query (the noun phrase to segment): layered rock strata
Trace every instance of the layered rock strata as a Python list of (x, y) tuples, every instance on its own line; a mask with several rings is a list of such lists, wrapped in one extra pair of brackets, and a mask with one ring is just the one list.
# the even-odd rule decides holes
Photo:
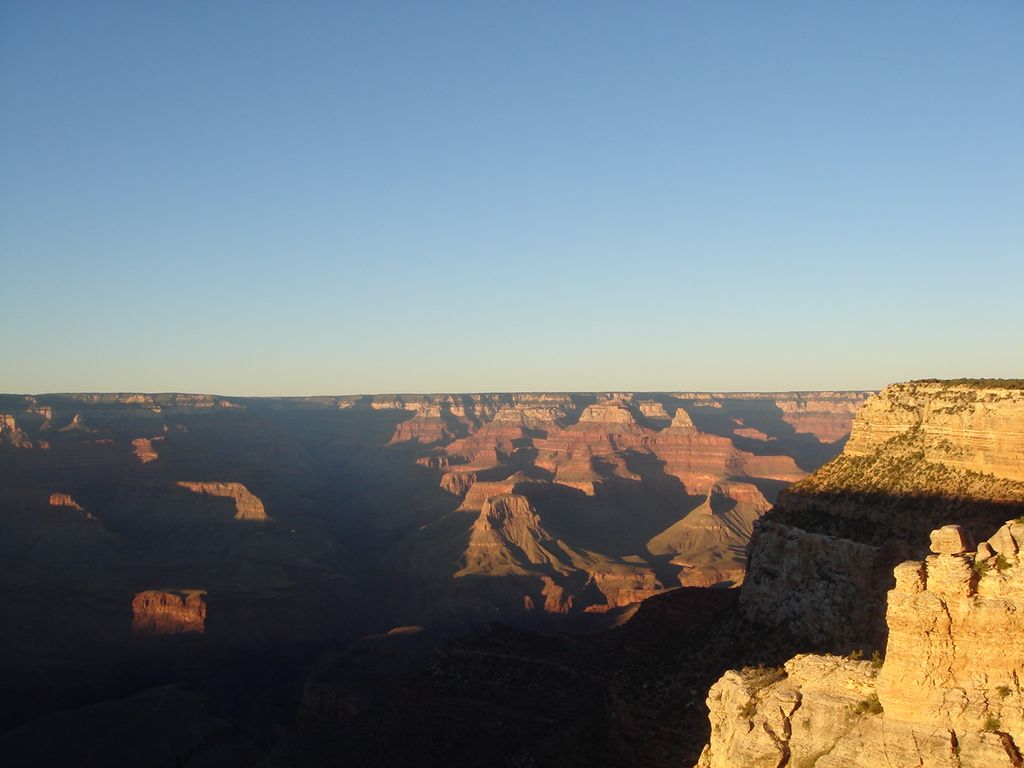
[(136, 635), (166, 635), (188, 633), (204, 633), (207, 611), (204, 590), (188, 590), (149, 590), (136, 594), (132, 602), (132, 629)]
[(270, 519), (265, 510), (263, 503), (242, 484), (237, 482), (210, 482), (178, 481), (177, 485), (195, 493), (205, 494), (218, 497), (224, 497), (233, 499), (236, 511), (234, 516), (235, 520), (256, 521), (266, 521)]
[(749, 553), (749, 567), (741, 601), (745, 615), (755, 622), (784, 628), (813, 647), (843, 651), (856, 644), (879, 646), (884, 642), (884, 606), (894, 564), (920, 555), (927, 549), (929, 531), (946, 523), (959, 522), (976, 538), (987, 538), (1007, 517), (1024, 513), (1024, 434), (1024, 391), (985, 382), (971, 384), (911, 383), (890, 386), (872, 398), (856, 416), (849, 442), (839, 457), (781, 493), (775, 507), (754, 526)]

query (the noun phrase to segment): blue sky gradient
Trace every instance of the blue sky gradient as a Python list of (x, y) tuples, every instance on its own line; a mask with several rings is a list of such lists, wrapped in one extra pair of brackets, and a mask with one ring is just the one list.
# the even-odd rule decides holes
[(868, 388), (916, 377), (1024, 376), (1024, 2), (1004, 2), (271, 3), (219, 2), (6, 2), (0, 5), (0, 391), (205, 391), (240, 394), (546, 390), (738, 390)]

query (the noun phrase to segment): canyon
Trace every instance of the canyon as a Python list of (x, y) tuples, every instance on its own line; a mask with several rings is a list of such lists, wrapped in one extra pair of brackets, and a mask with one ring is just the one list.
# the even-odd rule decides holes
[[(1023, 673), (1015, 642), (993, 644), (991, 637), (1015, 637), (1024, 488), (1021, 477), (1023, 389), (1010, 383), (921, 381), (890, 386), (880, 393), (553, 393), (275, 398), (140, 394), (0, 396), (1, 609), (9, 620), (2, 634), (9, 684), (0, 747), (16, 755), (59, 709), (95, 720), (96, 706), (172, 685), (166, 701), (212, 728), (201, 745), (175, 745), (174, 754), (272, 755), (283, 765), (582, 765), (702, 766), (869, 765), (883, 753), (930, 765), (1012, 765), (1021, 738), (1015, 673)], [(289, 703), (268, 710), (245, 691)]]
[[(225, 701), (224, 675), (274, 690), (299, 668), (333, 649), (415, 646), (417, 660), (447, 640), (500, 623), (520, 631), (593, 632), (630, 622), (642, 600), (683, 587), (731, 587), (743, 582), (747, 538), (782, 489), (838, 454), (866, 393), (644, 393), (614, 392), (341, 396), (300, 398), (243, 398), (169, 393), (0, 395), (0, 609), (6, 619), (0, 637), (5, 685), (0, 722), (17, 733), (61, 710), (72, 712), (160, 685), (185, 686), (209, 700)], [(292, 661), (254, 677), (251, 669), (285, 650)], [(229, 714), (233, 723), (251, 717), (241, 697)]]

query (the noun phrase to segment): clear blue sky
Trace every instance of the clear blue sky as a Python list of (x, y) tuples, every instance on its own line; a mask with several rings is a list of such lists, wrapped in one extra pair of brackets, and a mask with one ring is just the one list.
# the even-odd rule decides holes
[(420, 391), (872, 388), (915, 376), (1024, 376), (1024, 6), (1023, 2), (525, 2), (6, 2), (0, 8), (0, 391), (132, 390), (278, 394)]

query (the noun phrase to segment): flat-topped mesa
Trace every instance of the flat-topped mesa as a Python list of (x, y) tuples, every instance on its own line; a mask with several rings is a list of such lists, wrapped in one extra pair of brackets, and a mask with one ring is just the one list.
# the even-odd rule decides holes
[(263, 503), (242, 484), (237, 482), (178, 481), (177, 485), (195, 493), (205, 494), (213, 496), (232, 498), (235, 503), (235, 520), (256, 521), (267, 521), (271, 519), (266, 513)]
[(605, 425), (616, 425), (639, 426), (634, 415), (623, 401), (611, 401), (609, 402), (588, 405), (580, 414), (578, 421), (580, 425), (596, 424)]
[(883, 664), (833, 656), (797, 655), (779, 671), (751, 670), (727, 672), (708, 692), (712, 736), (697, 768), (750, 768), (800, 765), (809, 768), (876, 768), (883, 765), (931, 768), (1020, 768), (1024, 733), (1024, 571), (1024, 522), (1013, 520), (973, 550), (968, 532), (958, 526), (946, 526), (931, 533), (932, 554), (923, 561), (905, 561), (894, 569), (895, 586), (887, 595), (888, 640)]
[(648, 426), (659, 428), (668, 426), (672, 420), (665, 408), (663, 403), (659, 401), (649, 400), (640, 400), (637, 405), (638, 410)]
[(852, 456), (868, 456), (900, 436), (913, 444), (913, 450), (922, 452), (925, 460), (947, 466), (1016, 481), (1024, 481), (1024, 390), (1000, 387), (997, 382), (976, 385), (938, 382), (910, 382), (886, 387), (880, 395), (869, 400), (855, 418), (853, 431), (843, 453)]
[[(490, 497), (514, 493), (516, 487), (522, 483), (529, 483), (536, 482), (521, 472), (517, 472), (507, 478), (496, 481), (483, 481), (475, 480), (467, 486), (464, 499), (456, 511), (480, 511)], [(456, 484), (465, 481), (453, 478), (449, 483)]]
[(558, 402), (540, 402), (522, 401), (514, 404), (501, 406), (493, 415), (493, 422), (512, 421), (533, 428), (549, 428), (568, 418), (569, 410), (566, 403)]
[(81, 511), (85, 510), (72, 498), (70, 494), (59, 492), (53, 492), (49, 498), (49, 505), (56, 507), (63, 507)]
[(195, 589), (161, 589), (143, 591), (135, 595), (132, 602), (132, 630), (135, 635), (167, 635), (205, 632), (205, 622), (207, 614), (207, 605), (204, 598), (206, 591)]
[(164, 439), (160, 437), (155, 438), (137, 438), (132, 441), (133, 450), (136, 457), (143, 464), (158, 460), (159, 456), (153, 446), (153, 441)]

